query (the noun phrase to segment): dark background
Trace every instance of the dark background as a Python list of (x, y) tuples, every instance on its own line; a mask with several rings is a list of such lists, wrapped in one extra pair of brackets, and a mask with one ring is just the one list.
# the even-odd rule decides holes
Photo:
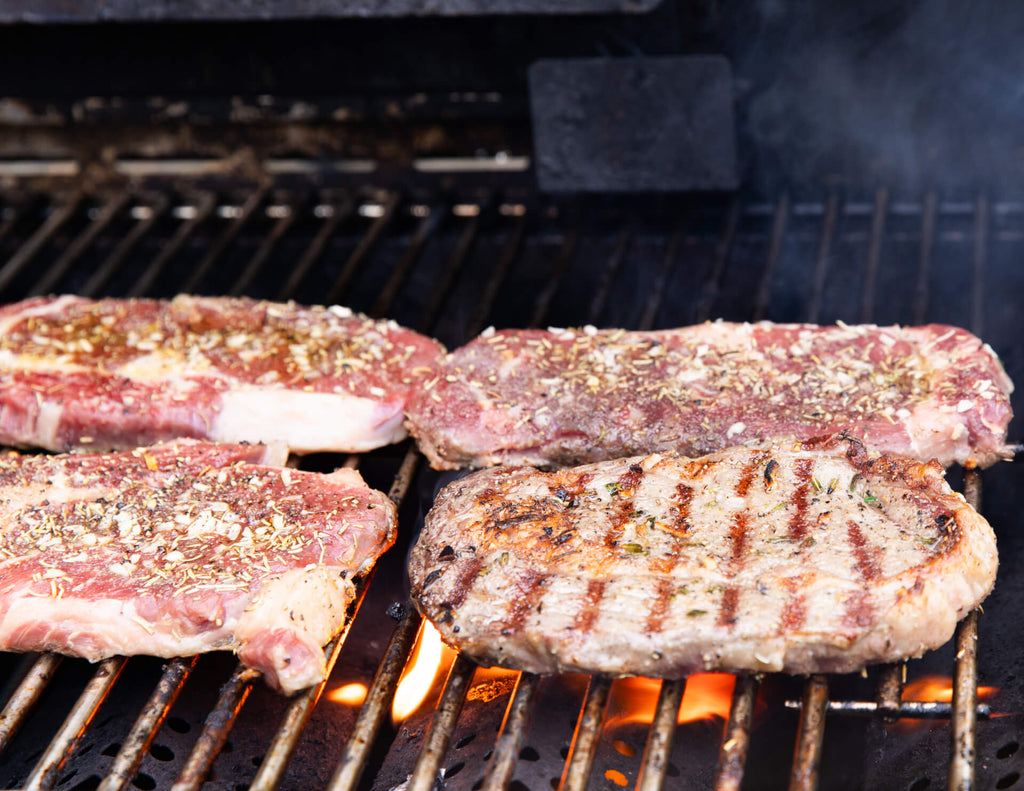
[[(729, 2), (664, 0), (650, 12), (552, 15), (438, 16), (440, 4), (382, 3), (390, 15), (380, 18), (279, 18), (324, 12), (327, 4), (204, 4), (208, 15), (233, 15), (233, 21), (109, 22), (168, 11), (169, 7), (138, 2), (105, 5), (103, 23), (66, 24), (67, 18), (87, 18), (97, 10), (48, 0), (31, 4), (34, 21), (0, 25), (0, 157), (74, 154), (88, 159), (103, 145), (117, 145), (121, 154), (221, 156), (247, 144), (270, 155), (365, 156), (402, 163), (417, 155), (529, 153), (532, 147), (526, 70), (538, 59), (557, 57), (633, 58), (671, 54), (724, 54), (732, 64), (742, 182), (772, 193), (784, 185), (835, 182), (861, 187), (891, 181), (910, 187), (1013, 187), (1024, 170), (1024, 9), (994, 0), (965, 4), (950, 1), (846, 4), (770, 0)], [(0, 19), (26, 19), (25, 2), (0, 2)], [(374, 13), (374, 3), (349, 5), (347, 14)], [(179, 14), (201, 13), (185, 4)], [(416, 8), (420, 16), (395, 15)], [(518, 7), (510, 0), (496, 7)]]

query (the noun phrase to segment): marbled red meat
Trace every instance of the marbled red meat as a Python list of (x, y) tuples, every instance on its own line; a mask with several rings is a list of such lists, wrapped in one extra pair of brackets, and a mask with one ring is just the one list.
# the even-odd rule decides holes
[(707, 670), (770, 672), (849, 672), (870, 664), (917, 656), (950, 640), (958, 620), (983, 600), (994, 584), (997, 567), (996, 539), (990, 525), (946, 484), (940, 465), (869, 453), (859, 442), (837, 437), (795, 445), (731, 449), (694, 459), (662, 454), (613, 460), (550, 472), (510, 466), (476, 472), (443, 488), (427, 517), (409, 562), (413, 599), (447, 642), (477, 661), (535, 672), (589, 672), (675, 678)]
[(374, 321), (339, 307), (314, 307), (240, 299), (181, 296), (171, 301), (106, 299), (97, 301), (67, 296), (33, 299), (0, 308), (0, 444), (63, 450), (79, 447), (98, 450), (121, 449), (182, 437), (230, 441), (283, 441), (294, 452), (367, 450), (404, 439), (403, 412), (410, 393), (422, 384), (444, 351), (438, 342), (387, 321)]
[(394, 540), (395, 508), (386, 496), (367, 487), (357, 472), (345, 468), (326, 475), (282, 467), (287, 451), (281, 446), (218, 444), (190, 439), (111, 454), (23, 455), (11, 452), (0, 457), (0, 650), (54, 651), (96, 660), (115, 655), (148, 654), (169, 657), (222, 649), (236, 650), (242, 662), (262, 672), (271, 686), (289, 693), (321, 681), (326, 670), (322, 647), (344, 624), (354, 592), (352, 578), (365, 573)]
[(659, 451), (698, 455), (727, 447), (788, 438), (802, 440), (847, 429), (878, 450), (922, 459), (988, 465), (1011, 454), (1006, 443), (1012, 385), (994, 352), (968, 331), (948, 326), (900, 327), (714, 323), (649, 333), (617, 330), (491, 330), (450, 354), (408, 407), (409, 429), (435, 468), (500, 464), (567, 465)]

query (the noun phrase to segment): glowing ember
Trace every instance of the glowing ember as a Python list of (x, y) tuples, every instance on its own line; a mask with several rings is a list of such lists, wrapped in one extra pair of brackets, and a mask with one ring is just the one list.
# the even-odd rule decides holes
[[(728, 718), (735, 681), (734, 675), (721, 673), (707, 673), (690, 676), (687, 680), (677, 720), (681, 723), (718, 717), (724, 720)], [(662, 681), (648, 678), (627, 678), (618, 680), (613, 684), (609, 706), (609, 726), (631, 723), (651, 724), (654, 719)]]
[[(937, 676), (933, 675), (920, 678), (908, 683), (904, 688), (903, 701), (936, 702), (951, 702), (953, 695), (953, 682), (951, 677)], [(989, 686), (978, 686), (978, 700), (984, 700), (998, 692), (998, 688)]]
[(455, 651), (443, 645), (440, 635), (429, 621), (424, 620), (419, 632), (415, 648), (399, 682), (392, 707), (392, 717), (395, 722), (402, 721), (415, 712), (430, 694), (442, 670), (446, 672), (454, 660)]
[(368, 692), (367, 685), (360, 683), (350, 683), (332, 690), (327, 694), (327, 698), (331, 701), (345, 705), (354, 706), (360, 706), (364, 702)]

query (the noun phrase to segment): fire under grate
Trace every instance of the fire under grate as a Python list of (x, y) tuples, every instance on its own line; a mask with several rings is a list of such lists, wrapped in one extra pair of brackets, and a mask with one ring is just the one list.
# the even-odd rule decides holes
[[(451, 789), (716, 788), (1012, 788), (1020, 781), (1017, 670), (1024, 660), (1016, 611), (1024, 601), (1014, 491), (1023, 483), (1020, 465), (1002, 465), (987, 472), (984, 511), (998, 531), (1003, 562), (995, 594), (962, 623), (954, 643), (906, 666), (874, 668), (863, 676), (738, 677), (722, 717), (676, 724), (676, 712), (698, 682), (651, 682), (647, 689), (653, 724), (618, 715), (625, 682), (601, 678), (490, 674), (456, 657), (439, 698), (396, 726), (390, 722), (391, 697), (417, 638), (421, 620), (407, 605), (404, 554), (439, 479), (408, 444), (357, 457), (311, 456), (297, 462), (310, 470), (352, 465), (401, 504), (402, 536), (365, 584), (350, 628), (326, 649), (335, 672), (324, 686), (288, 700), (275, 696), (228, 654), (167, 662), (149, 658), (113, 659), (97, 665), (51, 656), (0, 655), (4, 710), (0, 714), (0, 787), (26, 789), (212, 788)], [(642, 329), (683, 325), (708, 319), (961, 324), (990, 341), (1018, 381), (1024, 379), (1018, 299), (1024, 275), (1016, 264), (1024, 247), (1024, 203), (986, 196), (897, 196), (882, 188), (866, 199), (829, 192), (807, 196), (561, 201), (496, 188), (420, 195), (278, 183), (213, 188), (196, 180), (172, 179), (101, 194), (61, 188), (39, 191), (17, 182), (0, 191), (0, 301), (59, 291), (94, 296), (171, 296), (182, 291), (342, 304), (433, 334), (452, 348), (488, 326), (599, 325)], [(952, 679), (951, 701), (914, 701), (908, 691), (926, 674)], [(339, 704), (332, 693), (351, 681), (370, 687), (362, 706)], [(974, 471), (950, 473), (972, 503), (981, 504), (981, 476)]]

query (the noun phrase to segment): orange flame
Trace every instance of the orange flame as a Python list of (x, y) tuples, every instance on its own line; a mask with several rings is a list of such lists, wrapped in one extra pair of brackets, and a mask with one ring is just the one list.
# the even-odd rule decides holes
[(440, 635), (429, 621), (424, 620), (418, 633), (416, 645), (399, 681), (392, 706), (392, 718), (395, 723), (410, 717), (423, 703), (434, 689), (442, 670), (446, 672), (454, 660), (455, 651), (443, 645)]
[[(953, 682), (951, 677), (933, 675), (928, 675), (908, 683), (905, 687), (902, 696), (904, 701), (935, 702), (951, 702), (953, 695)], [(978, 686), (978, 700), (984, 700), (992, 696), (999, 691), (997, 687), (987, 686)]]
[[(677, 723), (682, 723), (718, 717), (728, 719), (735, 682), (735, 676), (723, 673), (704, 673), (688, 677), (677, 718)], [(631, 723), (653, 724), (662, 681), (648, 678), (626, 678), (614, 681), (609, 706), (609, 725), (613, 726)]]
[[(913, 680), (904, 686), (902, 698), (904, 702), (914, 701), (918, 702), (951, 703), (953, 698), (953, 680), (950, 676), (930, 675)], [(926, 728), (934, 727), (934, 721), (926, 720), (901, 719), (887, 726), (898, 731), (907, 731), (911, 732)], [(987, 686), (977, 686), (978, 701), (984, 701), (991, 698), (999, 691), (999, 687)], [(992, 714), (993, 717), (1004, 716), (999, 714)]]
[(362, 705), (365, 700), (368, 693), (368, 689), (366, 685), (361, 683), (351, 683), (338, 687), (328, 692), (326, 697), (330, 701), (354, 707)]

